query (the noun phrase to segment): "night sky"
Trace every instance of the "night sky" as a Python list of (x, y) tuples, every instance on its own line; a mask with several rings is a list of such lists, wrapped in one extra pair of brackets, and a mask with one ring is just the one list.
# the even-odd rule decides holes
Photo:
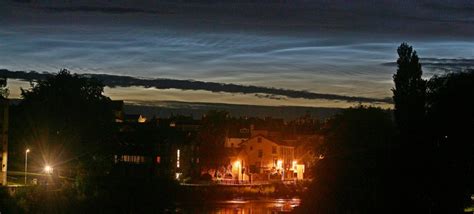
[[(405, 41), (413, 45), (422, 59), (426, 77), (452, 70), (456, 71), (474, 67), (474, 1), (372, 1), (299, 1), (198, 1), (175, 3), (163, 1), (134, 1), (130, 0), (114, 1), (72, 1), (38, 0), (30, 2), (5, 0), (0, 3), (0, 68), (12, 70), (57, 72), (62, 67), (78, 73), (101, 73), (149, 78), (166, 78), (228, 83), (311, 91), (319, 93), (378, 98), (391, 97), (392, 76), (396, 69), (396, 47)], [(114, 99), (133, 101), (167, 100), (270, 105), (330, 106), (335, 107), (348, 106), (358, 104), (335, 100), (315, 100), (222, 93), (213, 93), (203, 90), (191, 91), (133, 88), (106, 88), (106, 93)], [(18, 86), (26, 87), (28, 83), (12, 80), (8, 83), (12, 90), (11, 97), (18, 97)]]

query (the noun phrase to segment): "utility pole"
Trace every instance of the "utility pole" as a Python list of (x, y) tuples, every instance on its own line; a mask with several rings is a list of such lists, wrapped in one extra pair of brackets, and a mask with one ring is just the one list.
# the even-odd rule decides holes
[(27, 185), (27, 168), (28, 158), (28, 154), (30, 151), (30, 149), (26, 149), (25, 152), (25, 169), (24, 180), (24, 184)]
[(8, 154), (8, 112), (9, 114), (8, 106), (9, 108), (8, 100), (3, 98), (0, 95), (0, 143), (2, 146), (0, 152), (1, 150), (1, 172), (0, 177), (1, 185), (6, 186), (7, 184), (7, 176)]

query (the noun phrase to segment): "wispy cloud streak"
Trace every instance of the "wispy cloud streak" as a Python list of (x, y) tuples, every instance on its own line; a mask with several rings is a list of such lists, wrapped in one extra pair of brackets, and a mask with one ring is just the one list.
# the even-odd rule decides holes
[[(470, 58), (421, 58), (420, 62), (424, 68), (428, 68), (432, 72), (436, 72), (440, 71), (445, 72), (458, 72), (470, 69), (474, 69), (474, 59)], [(382, 65), (389, 66), (396, 66), (396, 62), (390, 62), (386, 63), (382, 63)]]

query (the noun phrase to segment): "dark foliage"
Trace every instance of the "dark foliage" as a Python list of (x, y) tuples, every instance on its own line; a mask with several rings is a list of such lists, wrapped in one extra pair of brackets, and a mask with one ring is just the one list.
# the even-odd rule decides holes
[(177, 201), (178, 186), (174, 181), (160, 179), (148, 180), (128, 178), (126, 179), (114, 179), (110, 177), (106, 180), (101, 180), (96, 183), (99, 189), (86, 197), (77, 194), (75, 187), (68, 185), (64, 185), (60, 188), (53, 188), (49, 186), (33, 186), (26, 188), (17, 188), (12, 195), (6, 188), (0, 188), (0, 206), (2, 212), (11, 213), (39, 213), (58, 214), (69, 213), (73, 214), (78, 213), (165, 213), (174, 212), (176, 204), (173, 202)]
[[(32, 172), (39, 172), (44, 164), (50, 164), (64, 175), (73, 177), (84, 172), (82, 176), (106, 173), (110, 162), (107, 156), (108, 143), (114, 135), (114, 120), (110, 99), (103, 95), (103, 85), (96, 80), (71, 74), (66, 70), (61, 70), (58, 74), (37, 82), (30, 90), (22, 90), (23, 99), (12, 111), (11, 133), (10, 137), (13, 153), (21, 154), (28, 146), (33, 151), (29, 157), (35, 165), (31, 166)], [(81, 171), (80, 167), (87, 168)], [(21, 155), (16, 155), (16, 157), (24, 157)]]
[(350, 108), (328, 120), (321, 131), (325, 137), (326, 141), (325, 142), (329, 156), (334, 155), (344, 156), (359, 152), (364, 152), (371, 149), (380, 148), (388, 146), (393, 136), (394, 129), (390, 111), (372, 107), (364, 107), (363, 106), (356, 108)]
[(8, 89), (6, 87), (7, 83), (7, 79), (2, 77), (0, 77), (0, 98), (4, 98), (8, 97)]
[(432, 209), (440, 213), (450, 213), (461, 212), (463, 207), (469, 205), (469, 197), (474, 191), (474, 143), (470, 139), (474, 130), (474, 104), (472, 101), (474, 98), (474, 70), (470, 70), (465, 72), (455, 73), (449, 73), (445, 75), (432, 77), (428, 82), (427, 99), (427, 126), (430, 131), (427, 135), (432, 157), (430, 171), (431, 179), (427, 182), (431, 183), (430, 198)]
[(416, 51), (413, 51), (412, 47), (406, 43), (402, 43), (397, 50), (399, 57), (397, 61), (398, 66), (397, 73), (393, 76), (395, 87), (393, 90), (393, 98), (395, 106), (395, 117), (399, 130), (404, 133), (411, 135), (418, 130), (423, 123), (425, 110), (425, 98), (426, 82), (422, 78), (422, 71)]
[(327, 121), (322, 131), (326, 141), (322, 151), (326, 152), (325, 158), (317, 163), (314, 174), (315, 180), (300, 210), (304, 214), (309, 208), (318, 213), (406, 213), (463, 213), (464, 207), (469, 206), (470, 200), (469, 196), (474, 192), (474, 145), (470, 139), (474, 129), (474, 105), (471, 101), (474, 97), (474, 71), (470, 70), (463, 72), (450, 73), (440, 76), (435, 76), (428, 81), (421, 79), (422, 71), (416, 53), (404, 42), (398, 49), (399, 59), (397, 72), (394, 76), (395, 86), (393, 90), (395, 106), (395, 124), (390, 119), (390, 113), (381, 110), (360, 108), (347, 110)]
[(218, 168), (228, 163), (227, 156), (224, 150), (224, 144), (227, 128), (228, 130), (229, 122), (230, 118), (228, 112), (224, 111), (213, 110), (208, 112), (202, 119), (202, 123), (198, 135), (198, 141), (200, 145), (200, 153), (201, 161), (200, 159), (201, 165), (205, 168)]
[(391, 160), (393, 168), (401, 174), (395, 175), (393, 182), (397, 182), (397, 187), (393, 193), (397, 202), (411, 208), (414, 212), (423, 213), (462, 213), (469, 199), (469, 194), (472, 193), (473, 173), (473, 144), (466, 140), (474, 129), (473, 116), (474, 107), (470, 100), (474, 97), (472, 88), (474, 84), (472, 71), (463, 73), (449, 73), (440, 77), (436, 76), (427, 82), (421, 79), (421, 70), (416, 53), (411, 54), (411, 47), (403, 43), (398, 50), (400, 56), (399, 63), (399, 68), (394, 78), (396, 89), (394, 90), (395, 116), (400, 133), (398, 141), (398, 146), (394, 152), (403, 156), (399, 161)]
[(323, 128), (322, 132), (325, 137), (325, 157), (317, 163), (314, 173), (314, 180), (309, 193), (304, 199), (301, 213), (305, 213), (305, 210), (311, 209), (316, 213), (362, 213), (373, 212), (380, 209), (386, 201), (382, 195), (385, 191), (382, 176), (387, 175), (386, 160), (390, 155), (390, 147), (395, 131), (391, 116), (391, 112), (377, 108), (367, 107), (359, 107), (345, 110), (328, 121)]

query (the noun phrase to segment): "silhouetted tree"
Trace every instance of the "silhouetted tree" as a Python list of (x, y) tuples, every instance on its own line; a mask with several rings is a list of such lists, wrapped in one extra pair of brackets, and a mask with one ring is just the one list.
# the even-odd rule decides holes
[(343, 155), (375, 148), (385, 146), (391, 141), (394, 129), (390, 111), (388, 111), (378, 108), (361, 106), (356, 108), (350, 108), (336, 115), (326, 122), (321, 132), (324, 134), (326, 140), (327, 150), (335, 154)]
[(474, 128), (474, 105), (471, 101), (474, 97), (474, 71), (470, 70), (462, 73), (452, 73), (441, 76), (435, 76), (427, 82), (421, 78), (422, 72), (418, 57), (411, 47), (404, 43), (398, 48), (398, 70), (394, 76), (395, 86), (393, 90), (395, 105), (395, 118), (399, 133), (392, 143), (393, 129), (390, 124), (390, 113), (383, 114), (373, 109), (349, 109), (325, 123), (322, 130), (326, 141), (325, 149), (326, 157), (318, 163), (315, 170), (315, 179), (301, 210), (304, 213), (311, 208), (317, 213), (368, 213), (375, 212), (401, 213), (405, 212), (416, 213), (463, 213), (463, 209), (470, 200), (469, 196), (474, 190), (474, 145), (470, 139)]
[(387, 201), (383, 196), (383, 192), (388, 192), (388, 187), (382, 177), (387, 176), (390, 169), (386, 164), (386, 160), (390, 156), (389, 152), (395, 129), (390, 111), (372, 107), (362, 107), (350, 108), (333, 117), (324, 124), (321, 132), (325, 138), (325, 157), (316, 164), (313, 183), (300, 211), (305, 214), (309, 210), (315, 213), (368, 213), (381, 210)]
[(432, 209), (439, 213), (462, 213), (465, 206), (470, 202), (469, 197), (474, 191), (474, 144), (470, 139), (474, 130), (474, 104), (472, 101), (474, 98), (474, 70), (457, 73), (450, 73), (440, 76), (435, 76), (428, 81), (427, 86), (427, 119), (430, 132), (428, 132), (431, 147), (433, 147), (433, 155), (432, 168), (436, 170), (432, 174), (431, 181), (434, 185), (430, 192), (431, 198)]
[(421, 78), (422, 72), (418, 57), (409, 45), (403, 42), (397, 50), (399, 55), (397, 72), (394, 76), (395, 88), (393, 88), (395, 109), (395, 117), (400, 135), (399, 143), (400, 147), (393, 151), (404, 157), (394, 165), (394, 170), (400, 172), (396, 177), (396, 182), (399, 187), (393, 194), (398, 195), (397, 202), (411, 208), (412, 212), (427, 213), (462, 213), (464, 203), (472, 188), (472, 170), (473, 150), (472, 143), (466, 143), (465, 139), (471, 137), (467, 134), (473, 132), (473, 112), (474, 106), (470, 103), (474, 96), (472, 71), (463, 73), (452, 73), (440, 77), (435, 76), (427, 82)]
[(0, 77), (0, 98), (7, 98), (9, 94), (9, 90), (6, 88), (7, 84), (7, 79), (5, 78)]
[(211, 110), (202, 118), (202, 124), (198, 134), (198, 140), (200, 144), (200, 161), (201, 165), (205, 168), (216, 168), (221, 166), (226, 163), (227, 159), (227, 155), (225, 151), (224, 147), (226, 132), (228, 125), (229, 117), (229, 113), (225, 111)]
[(423, 122), (425, 113), (425, 103), (426, 81), (422, 79), (422, 71), (416, 51), (413, 51), (413, 48), (406, 43), (402, 43), (397, 50), (399, 57), (397, 61), (398, 67), (397, 72), (393, 77), (396, 88), (392, 89), (395, 108), (395, 117), (399, 130), (405, 135), (412, 135), (419, 130), (420, 126), (423, 126)]
[(403, 204), (407, 207), (412, 207), (414, 212), (420, 212), (426, 210), (429, 206), (429, 196), (430, 182), (428, 179), (430, 172), (430, 167), (432, 163), (433, 155), (432, 151), (426, 143), (426, 136), (423, 136), (426, 129), (424, 122), (425, 119), (426, 81), (422, 79), (422, 71), (418, 56), (411, 46), (406, 43), (403, 43), (398, 47), (397, 52), (399, 57), (397, 61), (398, 66), (397, 71), (393, 78), (395, 86), (392, 90), (394, 103), (394, 113), (395, 119), (399, 133), (399, 147), (394, 151), (404, 157), (394, 164), (394, 170), (400, 173), (395, 175), (394, 184), (398, 186), (393, 195), (395, 195), (396, 203)]
[(466, 70), (468, 71), (456, 73), (450, 73), (440, 76), (433, 76), (427, 83), (427, 115), (432, 126), (430, 128), (434, 130), (432, 134), (441, 139), (446, 139), (451, 138), (455, 139), (468, 134), (472, 131), (474, 118), (474, 104), (471, 102), (474, 97), (474, 70)]
[(114, 117), (110, 99), (103, 95), (103, 85), (98, 81), (71, 73), (64, 69), (57, 74), (35, 83), (31, 89), (26, 90), (22, 89), (22, 99), (15, 112), (12, 123), (12, 132), (11, 139), (15, 142), (17, 150), (23, 151), (26, 145), (35, 149), (30, 155), (33, 164), (32, 168), (41, 169), (44, 164), (50, 164), (65, 175), (74, 176), (81, 174), (85, 176), (94, 176), (106, 173), (110, 162), (105, 155), (110, 149), (107, 144), (113, 135), (114, 127)]

